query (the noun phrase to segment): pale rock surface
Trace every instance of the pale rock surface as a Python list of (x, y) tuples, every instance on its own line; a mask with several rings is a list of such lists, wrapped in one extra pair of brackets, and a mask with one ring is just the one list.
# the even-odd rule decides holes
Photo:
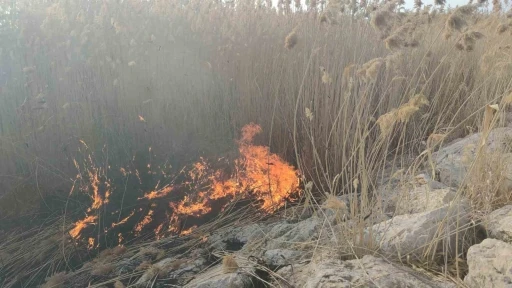
[(278, 275), (283, 277), (276, 281), (283, 287), (325, 288), (347, 288), (356, 287), (385, 288), (408, 287), (414, 288), (449, 287), (457, 287), (452, 283), (447, 281), (433, 280), (432, 276), (427, 276), (406, 267), (392, 264), (382, 259), (368, 255), (358, 260), (354, 260), (344, 261), (331, 257), (315, 262), (294, 265), (285, 267), (278, 271)]
[[(476, 133), (464, 138), (455, 140), (432, 155), (440, 177), (440, 181), (445, 184), (454, 187), (459, 187), (463, 182), (469, 168), (468, 166), (475, 157), (482, 137), (482, 133)], [(512, 158), (511, 150), (512, 146), (512, 128), (506, 127), (492, 129), (486, 141), (487, 153), (498, 152), (503, 154), (501, 158)], [(508, 160), (509, 164), (503, 172), (504, 181), (503, 185), (506, 187), (512, 187), (512, 164)]]
[(496, 239), (485, 239), (482, 243), (470, 247), (467, 254), (467, 260), (469, 271), (464, 280), (467, 285), (472, 288), (488, 287), (501, 288), (512, 288), (512, 245)]
[(487, 231), (489, 237), (501, 240), (512, 244), (512, 205), (508, 205), (494, 211), (487, 216), (483, 224)]
[[(446, 253), (451, 253), (455, 252), (456, 235), (455, 231), (460, 227), (467, 226), (470, 222), (469, 213), (470, 209), (465, 200), (460, 203), (444, 206), (437, 209), (421, 213), (400, 215), (389, 220), (372, 226), (371, 229), (367, 229), (365, 241), (373, 241), (374, 246), (380, 248), (381, 252), (391, 257), (400, 255), (404, 258), (408, 256), (413, 256), (413, 258), (421, 258), (423, 254), (427, 249), (432, 248), (436, 251)], [(428, 247), (434, 239), (439, 239), (437, 247)], [(461, 247), (459, 247), (459, 252), (461, 252)], [(462, 244), (461, 240), (458, 244)]]

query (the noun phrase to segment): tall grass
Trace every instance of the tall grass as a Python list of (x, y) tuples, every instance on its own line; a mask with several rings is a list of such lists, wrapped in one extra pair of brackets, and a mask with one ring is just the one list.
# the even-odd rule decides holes
[(479, 130), (487, 104), (499, 103), (512, 87), (510, 71), (510, 40), (499, 33), (508, 33), (508, 19), (498, 11), (492, 14), (477, 8), (418, 7), (415, 11), (402, 12), (399, 2), (377, 3), (330, 1), (321, 5), (312, 0), (309, 6), (282, 3), (271, 9), (266, 1), (238, 1), (226, 3), (219, 1), (102, 1), (21, 1), (5, 3), (1, 8), (0, 143), (0, 216), (19, 215), (39, 204), (50, 194), (64, 202), (77, 172), (72, 160), (82, 153), (80, 140), (86, 143), (101, 165), (116, 167), (143, 165), (149, 146), (162, 164), (169, 160), (176, 168), (198, 155), (217, 155), (231, 150), (239, 129), (250, 121), (261, 125), (265, 134), (261, 140), (300, 169), (305, 183), (312, 182), (310, 201), (326, 195), (354, 194), (350, 214), (364, 225), (368, 215), (378, 212), (376, 186), (401, 168), (410, 173), (432, 169), (428, 157), (439, 145), (431, 147), (432, 135), (442, 135), (443, 143)]

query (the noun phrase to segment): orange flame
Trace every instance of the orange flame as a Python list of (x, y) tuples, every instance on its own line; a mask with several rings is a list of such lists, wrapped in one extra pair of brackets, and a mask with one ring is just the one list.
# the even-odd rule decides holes
[(270, 152), (268, 147), (250, 145), (253, 137), (255, 136), (255, 131), (261, 131), (254, 128), (245, 130), (240, 143), (239, 150), (243, 157), (240, 163), (242, 173), (242, 177), (240, 177), (241, 185), (245, 190), (252, 191), (263, 203), (261, 209), (271, 212), (283, 206), (287, 197), (292, 193), (298, 190), (299, 180), (296, 170), (292, 166), (285, 162), (277, 155)]
[(103, 203), (103, 199), (102, 198), (99, 194), (99, 182), (98, 175), (97, 171), (88, 171), (89, 176), (91, 183), (90, 183), (92, 190), (93, 194), (91, 197), (93, 201), (93, 202), (92, 206), (88, 209), (88, 212), (93, 211), (91, 210), (100, 208)]
[(195, 225), (193, 226), (188, 229), (181, 231), (180, 235), (183, 236), (191, 234), (193, 230), (197, 228), (197, 225)]
[(82, 230), (90, 225), (94, 224), (98, 217), (94, 215), (90, 215), (83, 219), (76, 222), (74, 228), (70, 230), (69, 235), (70, 233), (70, 236), (76, 239), (80, 235)]
[[(187, 216), (198, 217), (211, 212), (210, 200), (215, 200), (234, 197), (238, 195), (244, 196), (252, 193), (261, 203), (260, 209), (268, 213), (272, 212), (282, 207), (291, 194), (298, 191), (299, 185), (299, 179), (298, 174), (294, 167), (282, 160), (277, 154), (271, 153), (268, 147), (252, 145), (254, 137), (263, 130), (257, 125), (252, 123), (243, 127), (241, 139), (238, 141), (240, 156), (235, 162), (235, 173), (227, 179), (223, 179), (223, 171), (219, 170), (209, 173), (209, 165), (202, 157), (187, 174), (193, 181), (187, 184), (195, 183), (201, 185), (207, 183), (206, 192), (197, 193), (195, 197), (186, 195), (181, 202), (169, 204), (174, 211), (172, 216), (169, 231), (176, 233), (180, 229), (177, 227), (180, 217)], [(188, 230), (180, 232), (184, 235)]]
[(161, 234), (163, 229), (164, 223), (161, 223), (155, 230), (155, 235), (157, 240), (161, 239), (164, 236)]
[(88, 250), (90, 250), (94, 248), (95, 240), (94, 238), (89, 238), (88, 241)]
[(148, 214), (137, 224), (134, 230), (136, 235), (140, 234), (140, 233), (144, 227), (152, 221), (152, 216), (154, 212), (153, 210), (149, 210)]
[[(209, 213), (220, 204), (225, 205), (220, 207), (222, 211), (236, 198), (255, 198), (258, 202), (259, 209), (266, 213), (271, 213), (285, 205), (287, 199), (299, 190), (299, 176), (297, 170), (274, 153), (270, 151), (269, 147), (254, 145), (253, 140), (262, 130), (258, 124), (250, 123), (242, 128), (242, 134), (237, 143), (240, 156), (231, 163), (228, 158), (221, 158), (216, 162), (209, 162), (202, 158), (191, 166), (184, 167), (170, 184), (160, 187), (160, 179), (153, 189), (137, 199), (153, 200), (165, 197), (171, 193), (178, 197), (183, 197), (180, 201), (170, 202), (168, 206), (172, 209), (171, 217), (167, 213), (168, 221), (157, 223), (154, 234), (158, 239), (164, 237), (166, 233), (189, 235), (197, 226), (187, 227), (186, 217), (200, 217)], [(92, 215), (108, 203), (111, 195), (111, 184), (102, 168), (96, 168), (90, 156), (86, 173), (81, 173), (78, 163), (74, 161), (75, 165), (79, 171), (79, 180), (85, 174), (88, 178), (85, 185), (80, 189), (87, 190), (92, 200), (92, 204), (87, 210), (85, 219), (77, 221), (69, 233), (74, 238), (78, 238), (81, 234), (82, 230), (88, 226), (98, 223), (98, 216)], [(154, 221), (154, 217), (162, 215), (157, 208), (161, 206), (154, 202), (148, 212), (133, 228), (134, 235), (138, 236), (147, 225)], [(126, 224), (130, 218), (142, 211), (142, 207), (133, 211), (126, 217), (116, 223), (111, 223), (111, 228)], [(137, 178), (139, 183), (142, 184), (139, 172), (136, 168), (132, 173), (121, 167), (120, 172), (125, 176), (133, 173)], [(231, 169), (219, 169), (224, 163), (233, 165)], [(123, 240), (123, 235), (118, 234), (120, 244)], [(173, 183), (180, 178), (181, 184)], [(171, 177), (162, 171), (165, 178)], [(93, 248), (94, 244), (89, 241), (89, 246)], [(152, 168), (148, 163), (147, 168)], [(168, 227), (167, 231), (163, 227)]]
[(178, 215), (200, 216), (210, 212), (212, 207), (208, 207), (208, 200), (206, 199), (201, 200), (203, 201), (197, 202), (191, 201), (189, 197), (185, 195), (184, 199), (176, 204), (171, 202), (170, 204), (173, 209), (175, 214)]
[(111, 227), (113, 228), (120, 225), (125, 224), (129, 219), (129, 218), (133, 216), (135, 212), (133, 211), (131, 211), (130, 215), (129, 215), (118, 222), (116, 223), (112, 223), (112, 226)]
[(146, 198), (147, 199), (154, 199), (163, 197), (169, 194), (173, 189), (173, 187), (169, 185), (167, 185), (160, 189), (147, 193), (142, 197), (138, 198), (139, 200), (142, 199)]
[[(111, 195), (111, 184), (109, 179), (105, 177), (105, 172), (101, 168), (97, 168), (94, 164), (94, 162), (90, 154), (89, 154), (85, 161), (85, 168), (87, 171), (88, 179), (88, 183), (82, 186), (80, 190), (84, 191), (92, 198), (92, 205), (87, 209), (87, 213), (85, 218), (74, 223), (74, 227), (69, 232), (72, 237), (76, 239), (80, 236), (82, 230), (88, 226), (96, 223), (95, 222), (99, 217), (91, 214), (109, 202), (109, 198)], [(76, 179), (84, 179), (82, 176), (80, 166), (74, 158), (73, 162), (79, 173)], [(84, 146), (88, 149), (87, 145), (83, 140), (79, 140)], [(91, 240), (88, 238), (89, 245), (91, 248)], [(104, 192), (104, 198), (101, 194), (100, 190)], [(93, 194), (88, 194), (90, 189)]]

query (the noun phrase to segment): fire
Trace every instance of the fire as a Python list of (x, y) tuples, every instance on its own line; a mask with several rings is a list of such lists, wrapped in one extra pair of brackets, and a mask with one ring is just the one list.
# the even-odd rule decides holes
[(112, 228), (113, 228), (120, 225), (125, 224), (129, 219), (130, 218), (134, 215), (135, 211), (132, 211), (129, 215), (118, 222), (116, 223), (112, 223)]
[(271, 212), (283, 206), (287, 197), (298, 189), (299, 181), (297, 173), (293, 167), (284, 161), (277, 155), (270, 152), (268, 147), (259, 146), (255, 146), (251, 144), (252, 139), (255, 135), (255, 131), (262, 131), (255, 128), (245, 130), (239, 148), (240, 152), (243, 157), (239, 164), (242, 175), (240, 179), (243, 190), (251, 191), (256, 195), (258, 199), (263, 201), (261, 208), (267, 212)]
[(251, 144), (253, 141), (254, 137), (258, 134), (262, 132), (261, 126), (258, 125), (253, 123), (252, 123), (245, 125), (242, 129), (242, 136), (240, 140), (241, 143)]
[(147, 199), (154, 199), (163, 197), (169, 194), (173, 189), (173, 187), (169, 185), (167, 185), (160, 189), (155, 190), (145, 194), (143, 197), (138, 198), (139, 200), (142, 199), (146, 198)]
[(171, 202), (170, 204), (174, 211), (175, 215), (182, 215), (195, 216), (195, 217), (203, 215), (211, 211), (211, 207), (208, 206), (208, 199), (203, 199), (197, 202), (191, 201), (189, 197), (185, 195), (185, 198), (177, 204)]
[(164, 223), (160, 223), (158, 227), (155, 230), (155, 235), (157, 240), (161, 239), (164, 236), (161, 234), (163, 229)]
[[(232, 203), (239, 203), (238, 199), (255, 199), (255, 205), (264, 213), (271, 213), (282, 207), (291, 196), (299, 191), (299, 176), (297, 170), (276, 154), (271, 152), (269, 147), (254, 144), (254, 138), (263, 131), (259, 125), (251, 123), (242, 128), (240, 137), (237, 141), (239, 155), (235, 159), (228, 157), (221, 157), (215, 160), (208, 160), (202, 157), (196, 162), (186, 166), (175, 174), (166, 174), (161, 167), (167, 168), (167, 163), (162, 166), (147, 164), (144, 169), (162, 169), (161, 178), (155, 180), (156, 184), (152, 190), (144, 193), (141, 197), (134, 196), (134, 201), (150, 201), (151, 205), (145, 215), (142, 207), (135, 207), (124, 219), (109, 220), (100, 213), (105, 208), (110, 208), (109, 199), (115, 191), (102, 168), (96, 168), (90, 156), (86, 161), (86, 167), (82, 168), (74, 161), (78, 171), (77, 183), (84, 183), (80, 188), (91, 197), (91, 202), (84, 219), (77, 221), (69, 233), (75, 239), (81, 238), (92, 247), (103, 241), (99, 238), (91, 240), (83, 235), (83, 229), (91, 225), (102, 224), (105, 235), (111, 230), (120, 226), (133, 225), (131, 219), (136, 218), (138, 222), (132, 227), (133, 236), (138, 237), (146, 229), (151, 229), (158, 240), (170, 234), (179, 235), (187, 235), (207, 220), (207, 215), (222, 211)], [(132, 175), (136, 176), (135, 182), (143, 183), (138, 169), (119, 168), (119, 173), (123, 176)], [(126, 240), (122, 234), (115, 230), (119, 243)], [(165, 200), (168, 195), (172, 195), (172, 201)], [(173, 176), (173, 181), (165, 180)], [(149, 153), (153, 152), (150, 146)], [(115, 211), (118, 207), (109, 210)], [(113, 218), (114, 214), (107, 216)]]
[(74, 238), (76, 239), (80, 235), (82, 230), (90, 225), (94, 224), (98, 217), (94, 215), (90, 215), (83, 219), (78, 221), (74, 224), (74, 228), (70, 230), (69, 234)]
[(144, 227), (152, 221), (153, 221), (152, 216), (154, 212), (154, 210), (149, 210), (148, 214), (144, 217), (142, 221), (141, 221), (136, 225), (134, 230), (135, 230), (136, 235), (140, 234), (140, 233)]
[(90, 250), (94, 248), (95, 240), (94, 238), (89, 238), (88, 241), (88, 250)]
[(189, 228), (190, 229), (183, 230), (181, 231), (180, 236), (183, 236), (191, 234), (193, 230), (197, 228), (197, 225), (195, 225)]
[[(241, 157), (235, 161), (235, 169), (236, 173), (226, 180), (222, 180), (222, 174), (220, 170), (215, 172), (209, 178), (211, 183), (209, 191), (202, 197), (200, 202), (192, 203), (188, 204), (189, 209), (185, 209), (184, 202), (191, 202), (187, 196), (182, 202), (183, 205), (173, 206), (179, 210), (178, 214), (187, 215), (196, 215), (198, 212), (207, 213), (211, 210), (206, 207), (208, 202), (206, 199), (216, 200), (228, 197), (233, 197), (242, 194), (253, 193), (258, 200), (262, 201), (261, 209), (269, 213), (281, 208), (284, 204), (286, 199), (293, 193), (297, 191), (299, 186), (299, 179), (297, 173), (294, 167), (282, 160), (277, 154), (271, 153), (268, 147), (252, 145), (255, 136), (262, 131), (260, 126), (252, 123), (243, 127), (242, 131), (242, 135), (238, 143)], [(189, 172), (190, 175), (200, 179), (203, 176), (207, 167), (203, 161), (194, 164), (194, 169)]]
[[(110, 181), (106, 176), (104, 169), (96, 167), (90, 154), (85, 159), (84, 167), (87, 172), (87, 177), (83, 177), (81, 171), (82, 170), (76, 159), (72, 160), (79, 173), (76, 177), (77, 181), (79, 179), (85, 180), (86, 183), (79, 189), (87, 193), (91, 198), (92, 202), (91, 206), (87, 209), (85, 218), (74, 223), (74, 227), (70, 230), (69, 234), (75, 239), (79, 237), (83, 229), (91, 225), (95, 225), (99, 217), (93, 214), (103, 206), (109, 203), (109, 198), (111, 195), (111, 185)], [(82, 145), (87, 149), (89, 149), (87, 145), (83, 140), (79, 140)], [(91, 246), (91, 242), (89, 238), (89, 246)], [(103, 191), (104, 196), (101, 195)]]
[[(234, 161), (235, 165), (234, 170), (237, 171), (225, 179), (223, 171), (218, 170), (211, 172), (208, 164), (202, 157), (199, 162), (193, 164), (192, 168), (187, 175), (192, 179), (191, 183), (195, 183), (199, 186), (209, 183), (205, 189), (193, 196), (186, 195), (179, 203), (170, 203), (170, 207), (174, 209), (171, 219), (171, 225), (180, 225), (179, 219), (186, 216), (199, 217), (212, 211), (211, 201), (228, 198), (232, 199), (237, 196), (247, 197), (251, 194), (260, 201), (260, 209), (268, 213), (275, 211), (283, 206), (292, 193), (297, 192), (299, 185), (298, 174), (294, 167), (282, 160), (277, 154), (271, 153), (268, 147), (253, 145), (253, 138), (263, 130), (258, 125), (252, 123), (243, 127), (241, 139), (238, 141), (240, 157)], [(170, 231), (176, 233), (180, 228), (171, 226)]]
[(195, 180), (195, 179), (203, 177), (205, 175), (207, 168), (207, 164), (205, 160), (201, 157), (199, 162), (194, 163), (193, 165), (193, 169), (188, 173), (190, 177), (191, 178)]
[(90, 181), (92, 182), (90, 183), (92, 190), (93, 194), (91, 197), (93, 201), (93, 202), (92, 206), (88, 209), (88, 212), (100, 208), (103, 204), (103, 200), (101, 196), (99, 194), (99, 182), (98, 175), (97, 171), (92, 170), (94, 171), (88, 171)]

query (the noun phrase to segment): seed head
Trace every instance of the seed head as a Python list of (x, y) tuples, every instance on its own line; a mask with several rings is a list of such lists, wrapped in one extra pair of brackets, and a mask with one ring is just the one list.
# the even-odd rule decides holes
[(387, 49), (392, 51), (400, 48), (403, 44), (403, 40), (397, 34), (393, 34), (385, 39), (384, 41)]
[(232, 255), (227, 255), (223, 257), (222, 266), (223, 272), (227, 274), (228, 273), (232, 273), (237, 271), (239, 267), (238, 264), (235, 259)]
[(286, 49), (290, 50), (295, 47), (295, 46), (298, 42), (298, 38), (296, 33), (294, 29), (293, 31), (288, 34), (285, 39), (285, 45), (284, 45)]

